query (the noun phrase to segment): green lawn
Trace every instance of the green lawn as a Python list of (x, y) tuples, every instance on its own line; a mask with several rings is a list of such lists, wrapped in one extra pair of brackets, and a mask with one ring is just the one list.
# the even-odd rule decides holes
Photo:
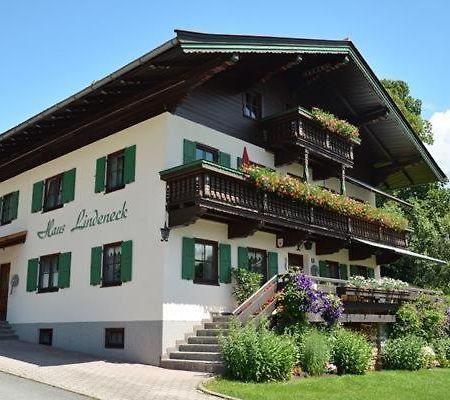
[(433, 369), (431, 370), (421, 370), (416, 372), (402, 371), (385, 371), (369, 373), (362, 376), (355, 376), (349, 375), (334, 377), (295, 379), (288, 382), (278, 383), (244, 383), (222, 379), (218, 379), (208, 382), (207, 388), (213, 391), (225, 394), (245, 400), (318, 400), (409, 400), (450, 400), (450, 369)]

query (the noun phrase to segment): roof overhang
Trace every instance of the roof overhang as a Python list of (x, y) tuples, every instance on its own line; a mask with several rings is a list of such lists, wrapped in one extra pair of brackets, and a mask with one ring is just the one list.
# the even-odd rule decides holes
[(372, 104), (380, 103), (389, 110), (389, 118), (374, 135), (388, 146), (396, 136), (394, 159), (402, 161), (392, 166), (381, 166), (380, 171), (389, 176), (390, 181), (384, 180), (386, 186), (393, 188), (435, 181), (445, 181), (446, 177), (412, 129), (352, 42), (347, 40), (325, 40), (256, 36), (208, 34), (176, 30), (176, 37), (101, 80), (0, 135), (0, 182), (26, 170), (93, 142), (165, 111), (172, 111), (190, 91), (237, 61), (234, 55), (261, 55), (265, 54), (282, 55), (341, 55), (349, 58), (352, 63), (350, 81), (356, 76), (353, 71), (357, 71)]
[(417, 253), (404, 249), (378, 243), (369, 241), (364, 239), (354, 238), (353, 241), (360, 243), (364, 245), (369, 246), (376, 249), (381, 249), (381, 250), (390, 252), (400, 256), (405, 256), (418, 258), (440, 264), (447, 264), (446, 261), (431, 257)]

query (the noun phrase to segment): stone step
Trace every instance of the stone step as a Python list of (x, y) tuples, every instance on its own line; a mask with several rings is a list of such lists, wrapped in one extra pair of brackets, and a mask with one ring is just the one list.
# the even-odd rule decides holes
[(170, 359), (188, 360), (211, 361), (221, 361), (221, 353), (215, 352), (190, 352), (180, 351), (170, 352)]
[(226, 336), (228, 335), (228, 330), (224, 329), (200, 329), (196, 331), (197, 336), (217, 336), (221, 335)]
[(218, 337), (216, 336), (192, 336), (187, 338), (189, 339), (187, 340), (188, 344), (218, 344)]
[(0, 335), (0, 340), (18, 340), (18, 336), (14, 334), (2, 334), (4, 335)]
[(213, 373), (218, 374), (223, 373), (225, 369), (221, 361), (204, 361), (192, 360), (170, 359), (162, 359), (160, 365), (163, 368), (201, 372), (208, 373)]
[(227, 322), (231, 321), (232, 317), (231, 315), (215, 315), (212, 317), (212, 321), (215, 322)]
[(220, 346), (217, 344), (183, 344), (179, 346), (179, 351), (192, 352), (220, 352)]
[(3, 326), (5, 327), (0, 327), (0, 334), (3, 333), (13, 333), (14, 331), (11, 327), (7, 327)]
[(229, 322), (208, 322), (204, 323), (204, 329), (228, 329), (229, 327)]

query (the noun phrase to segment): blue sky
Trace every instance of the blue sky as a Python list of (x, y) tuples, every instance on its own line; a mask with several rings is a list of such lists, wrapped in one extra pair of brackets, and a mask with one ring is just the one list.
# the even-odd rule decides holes
[[(254, 0), (240, 1), (191, 1), (89, 0), (66, 1), (48, 0), (30, 1), (16, 0), (2, 0), (0, 6), (0, 133), (10, 128), (108, 74), (172, 37), (174, 28), (223, 33), (240, 33), (336, 39), (351, 38), (378, 76), (406, 80), (410, 85), (413, 95), (423, 99), (425, 118), (450, 110), (450, 47), (448, 41), (450, 37), (450, 2), (444, 1), (365, 0), (277, 1)], [(450, 111), (447, 121), (450, 127)]]

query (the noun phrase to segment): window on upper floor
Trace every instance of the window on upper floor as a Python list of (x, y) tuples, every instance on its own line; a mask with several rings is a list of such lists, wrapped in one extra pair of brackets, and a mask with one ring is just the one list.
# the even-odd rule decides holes
[(39, 271), (38, 292), (49, 292), (58, 290), (58, 266), (59, 254), (54, 254), (50, 255), (42, 256), (39, 261)]
[(101, 157), (96, 160), (95, 185), (94, 187), (95, 193), (99, 193), (103, 192), (108, 193), (124, 188), (126, 185), (135, 181), (136, 165), (136, 147), (135, 145), (127, 147), (111, 154)]
[(0, 197), (0, 205), (1, 209), (0, 220), (1, 225), (5, 225), (8, 224), (17, 218), (18, 207), (19, 193), (18, 191), (4, 195), (3, 197)]
[(262, 115), (262, 97), (261, 93), (255, 92), (248, 92), (244, 94), (243, 103), (243, 114), (244, 116), (252, 119), (257, 120), (261, 119)]
[(194, 277), (194, 283), (210, 284), (217, 285), (218, 283), (218, 243), (212, 241), (200, 239), (195, 239), (195, 251), (194, 266), (195, 270)]
[(62, 187), (63, 179), (63, 174), (59, 174), (45, 180), (44, 191), (44, 199), (43, 208), (44, 212), (52, 210), (59, 208), (63, 206)]
[(201, 160), (201, 159), (213, 162), (218, 162), (219, 156), (219, 152), (217, 149), (204, 145), (200, 143), (196, 143), (195, 146), (195, 156), (196, 160)]
[(125, 186), (124, 179), (124, 163), (125, 159), (124, 154), (124, 149), (107, 156), (106, 175), (106, 192), (109, 192), (121, 189)]

